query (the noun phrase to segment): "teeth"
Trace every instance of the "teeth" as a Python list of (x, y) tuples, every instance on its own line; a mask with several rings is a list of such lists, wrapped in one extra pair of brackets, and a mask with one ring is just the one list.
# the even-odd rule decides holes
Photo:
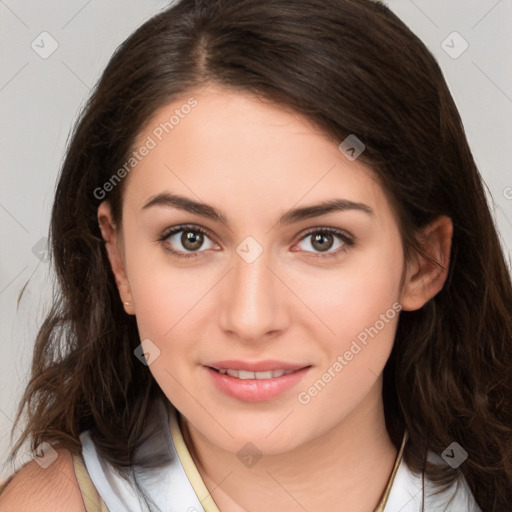
[(224, 369), (218, 369), (219, 373), (229, 375), (235, 378), (238, 378), (242, 380), (253, 379), (259, 379), (261, 380), (274, 378), (289, 374), (295, 370), (286, 370), (280, 369), (258, 372), (253, 372), (244, 370)]

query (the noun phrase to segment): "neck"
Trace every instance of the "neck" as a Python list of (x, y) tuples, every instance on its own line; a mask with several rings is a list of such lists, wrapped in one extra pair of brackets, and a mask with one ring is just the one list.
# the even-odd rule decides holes
[(276, 455), (266, 455), (253, 467), (244, 467), (234, 453), (228, 452), (211, 443), (184, 418), (182, 428), (185, 441), (207, 488), (221, 512), (269, 512), (285, 508), (288, 512), (303, 512), (307, 510), (349, 510), (353, 512), (369, 512), (378, 506), (390, 477), (398, 451), (390, 439), (386, 429), (381, 393), (382, 387), (380, 378), (364, 400), (345, 420), (323, 435), (288, 452)]

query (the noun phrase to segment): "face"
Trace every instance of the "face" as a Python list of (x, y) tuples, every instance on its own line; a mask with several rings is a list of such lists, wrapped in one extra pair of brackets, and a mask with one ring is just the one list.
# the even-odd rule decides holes
[[(250, 441), (265, 453), (283, 452), (315, 439), (341, 424), (368, 402), (368, 396), (380, 397), (381, 373), (392, 349), (400, 308), (415, 309), (410, 291), (415, 270), (408, 272), (397, 222), (388, 199), (370, 169), (357, 160), (350, 161), (329, 138), (298, 115), (245, 94), (230, 92), (210, 86), (206, 91), (188, 95), (161, 108), (138, 137), (136, 148), (151, 147), (124, 180), (122, 229), (109, 235), (107, 226), (111, 221), (107, 202), (102, 204), (99, 213), (122, 300), (130, 303), (126, 313), (136, 315), (140, 336), (150, 357), (150, 371), (166, 395), (197, 432), (221, 448), (235, 452)], [(337, 201), (338, 208), (312, 208)]]

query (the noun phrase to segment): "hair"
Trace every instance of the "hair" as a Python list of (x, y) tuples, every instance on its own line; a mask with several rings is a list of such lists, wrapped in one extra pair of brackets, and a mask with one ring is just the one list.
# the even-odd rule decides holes
[[(387, 431), (397, 448), (406, 429), (409, 435), (403, 457), (410, 469), (431, 479), (440, 488), (451, 485), (462, 472), (478, 504), (488, 512), (504, 512), (512, 502), (512, 287), (510, 273), (485, 194), (484, 185), (469, 148), (460, 116), (435, 58), (405, 24), (382, 3), (369, 0), (182, 0), (149, 19), (118, 47), (81, 112), (70, 139), (56, 189), (50, 225), (51, 259), (58, 280), (52, 307), (38, 333), (33, 354), (31, 377), (18, 408), (16, 425), (26, 407), (28, 422), (11, 453), (12, 461), (24, 441), (30, 440), (33, 449), (44, 441), (57, 443), (75, 453), (80, 453), (79, 433), (89, 429), (101, 455), (121, 472), (133, 465), (135, 451), (145, 439), (152, 403), (164, 395), (148, 369), (133, 354), (140, 341), (135, 318), (124, 313), (98, 224), (96, 189), (101, 188), (128, 159), (136, 139), (160, 107), (213, 83), (230, 91), (247, 93), (303, 115), (337, 144), (353, 133), (366, 145), (359, 159), (373, 170), (391, 200), (397, 216), (406, 257), (424, 253), (418, 232), (441, 214), (450, 217), (454, 225), (450, 263), (444, 288), (417, 311), (401, 311), (394, 346), (384, 370), (383, 393)], [(458, 469), (430, 464), (428, 450), (440, 454), (455, 440), (468, 452), (468, 458)], [(116, 226), (121, 224), (124, 179), (107, 194)]]

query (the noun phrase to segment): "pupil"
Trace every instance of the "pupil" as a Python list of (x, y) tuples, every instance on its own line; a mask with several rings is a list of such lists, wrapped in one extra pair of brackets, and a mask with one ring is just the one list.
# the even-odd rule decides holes
[(329, 234), (317, 234), (313, 239), (313, 244), (316, 248), (315, 244), (319, 243), (320, 244), (317, 248), (323, 251), (327, 249), (328, 241), (326, 245), (326, 243), (322, 243), (321, 240), (326, 240), (331, 241), (333, 235)]
[(202, 244), (202, 236), (201, 234), (197, 234), (194, 232), (186, 232), (183, 234), (184, 240), (183, 239), (182, 242), (184, 246), (185, 247), (191, 250), (198, 249)]

